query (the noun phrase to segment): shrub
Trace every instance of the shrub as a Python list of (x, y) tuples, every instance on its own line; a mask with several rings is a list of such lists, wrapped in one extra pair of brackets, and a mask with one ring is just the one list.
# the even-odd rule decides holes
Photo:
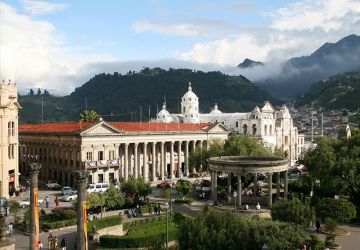
[(309, 248), (313, 250), (321, 250), (325, 249), (325, 242), (321, 240), (315, 235), (309, 235), (310, 238), (308, 242)]
[(175, 199), (175, 203), (182, 204), (186, 204), (191, 205), (191, 204), (193, 201), (193, 199), (191, 198), (187, 198), (183, 199)]
[(340, 221), (347, 222), (356, 217), (356, 208), (354, 204), (347, 200), (343, 198), (338, 199), (330, 198), (323, 198), (319, 203), (316, 208), (316, 211), (318, 215), (323, 217), (324, 218), (330, 217), (338, 221)]
[(76, 217), (71, 219), (60, 220), (52, 221), (43, 221), (41, 226), (42, 230), (46, 231), (47, 230), (60, 228), (68, 226), (76, 225), (77, 221)]
[[(77, 213), (75, 212), (77, 211), (72, 208), (64, 207), (57, 207), (59, 208), (55, 208), (52, 210), (52, 214), (49, 214), (48, 217), (51, 218), (49, 217), (53, 216), (59, 219), (68, 219), (75, 218)], [(46, 214), (45, 217), (46, 219)]]
[(93, 220), (89, 222), (88, 222), (87, 226), (88, 228), (88, 232), (91, 232), (94, 225), (97, 230), (100, 229), (117, 225), (121, 224), (122, 220), (122, 217), (120, 216), (108, 216), (110, 217), (105, 217), (98, 219)]

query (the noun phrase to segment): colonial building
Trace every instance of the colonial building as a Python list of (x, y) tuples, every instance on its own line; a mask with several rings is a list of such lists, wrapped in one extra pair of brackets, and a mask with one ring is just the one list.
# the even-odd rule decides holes
[(189, 175), (189, 153), (197, 147), (207, 147), (215, 139), (226, 140), (228, 135), (229, 131), (222, 123), (211, 124), (207, 123), (145, 123), (123, 122), (109, 122), (102, 121), (94, 123), (83, 123), (79, 122), (38, 124), (26, 124), (20, 126), (20, 146), (21, 164), (21, 172), (27, 173), (27, 155), (38, 155), (38, 161), (43, 165), (39, 177), (44, 180), (54, 179), (63, 184), (74, 185), (74, 178), (72, 172), (84, 168), (90, 171), (89, 183), (110, 182), (132, 178), (141, 178), (152, 181)]
[(180, 123), (184, 122), (197, 124), (198, 123), (214, 123), (219, 122), (223, 124), (233, 132), (244, 134), (260, 138), (265, 146), (274, 149), (279, 149), (283, 151), (286, 157), (294, 163), (302, 153), (305, 144), (304, 135), (298, 133), (298, 129), (293, 125), (293, 121), (288, 109), (285, 104), (278, 111), (273, 107), (270, 102), (266, 101), (261, 107), (255, 107), (251, 112), (239, 113), (222, 113), (216, 103), (210, 113), (200, 113), (199, 108), (199, 99), (196, 94), (192, 91), (191, 83), (189, 83), (188, 91), (184, 95), (181, 100), (181, 114), (170, 114), (166, 109), (165, 103), (162, 109), (156, 116), (156, 122), (165, 123)]
[(18, 112), (21, 107), (17, 101), (17, 86), (9, 80), (6, 84), (4, 81), (0, 85), (0, 165), (1, 195), (4, 197), (9, 197), (18, 185), (18, 152)]

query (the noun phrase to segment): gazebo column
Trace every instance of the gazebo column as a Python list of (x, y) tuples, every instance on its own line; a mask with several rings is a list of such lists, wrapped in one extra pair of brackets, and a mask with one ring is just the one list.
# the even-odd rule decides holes
[(268, 208), (271, 209), (272, 205), (272, 173), (269, 173), (268, 176)]
[(229, 201), (230, 200), (231, 200), (232, 193), (231, 190), (231, 175), (232, 175), (230, 171), (228, 174), (227, 180), (228, 192)]
[(281, 192), (280, 188), (281, 190), (280, 183), (280, 174), (282, 173), (278, 172), (277, 173), (277, 177), (276, 175), (277, 179), (277, 198), (280, 198), (280, 190)]
[(217, 175), (216, 171), (212, 171), (211, 174), (211, 194), (213, 202), (216, 202), (217, 200)]
[(237, 176), (237, 200), (238, 198), (237, 202), (239, 207), (243, 206), (242, 205), (242, 187), (241, 176), (239, 173)]
[(138, 160), (138, 143), (134, 143), (134, 166), (133, 171), (135, 171), (131, 174), (133, 174), (135, 179), (138, 179), (138, 165), (139, 167)]
[(284, 191), (284, 199), (287, 199), (288, 197), (288, 171), (285, 171), (284, 174), (285, 174), (285, 178)]
[(254, 173), (254, 179), (253, 183), (254, 187), (254, 196), (258, 195), (257, 194), (257, 188), (258, 190), (257, 183), (257, 173)]
[(181, 178), (183, 174), (182, 171), (181, 166), (182, 168), (181, 159), (181, 151), (182, 141), (179, 141), (178, 144), (178, 170), (179, 178)]

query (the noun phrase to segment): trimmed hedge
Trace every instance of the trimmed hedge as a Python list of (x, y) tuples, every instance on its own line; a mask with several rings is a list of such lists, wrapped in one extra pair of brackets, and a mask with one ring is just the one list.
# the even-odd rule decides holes
[(77, 221), (76, 217), (71, 219), (67, 219), (58, 221), (43, 221), (41, 226), (42, 230), (47, 230), (61, 228), (63, 227), (76, 225)]
[(186, 204), (191, 205), (191, 204), (193, 201), (193, 199), (191, 198), (187, 198), (183, 199), (175, 199), (175, 203), (180, 204)]
[(88, 222), (87, 226), (88, 228), (88, 232), (92, 232), (92, 227), (95, 226), (97, 230), (121, 224), (122, 220), (122, 217), (117, 215), (113, 216), (105, 217), (98, 219), (93, 220), (89, 222)]
[[(166, 220), (162, 218), (162, 219), (153, 220), (143, 223), (134, 223), (130, 225), (129, 232), (124, 236), (105, 235), (100, 237), (100, 246), (104, 248), (134, 248), (154, 246), (158, 246), (166, 242), (166, 230), (165, 232), (166, 225)], [(177, 237), (177, 229), (172, 221), (169, 221), (169, 241), (174, 241)]]

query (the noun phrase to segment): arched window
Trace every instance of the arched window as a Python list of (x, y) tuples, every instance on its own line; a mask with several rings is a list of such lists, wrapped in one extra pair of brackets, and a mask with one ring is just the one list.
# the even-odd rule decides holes
[(272, 135), (272, 125), (270, 125), (269, 130), (269, 135)]
[(185, 113), (186, 109), (186, 107), (183, 107), (183, 113)]
[(8, 136), (12, 135), (11, 134), (11, 122), (8, 122)]
[(238, 128), (239, 124), (239, 122), (237, 120), (235, 124), (236, 128)]
[(243, 126), (243, 134), (247, 134), (247, 126), (245, 123)]
[(267, 125), (265, 125), (264, 128), (264, 135), (267, 136)]
[(252, 127), (252, 135), (256, 135), (257, 130), (256, 125), (257, 124), (253, 124)]
[(12, 136), (15, 136), (15, 122), (11, 122), (11, 126), (12, 124), (11, 128), (11, 132)]

